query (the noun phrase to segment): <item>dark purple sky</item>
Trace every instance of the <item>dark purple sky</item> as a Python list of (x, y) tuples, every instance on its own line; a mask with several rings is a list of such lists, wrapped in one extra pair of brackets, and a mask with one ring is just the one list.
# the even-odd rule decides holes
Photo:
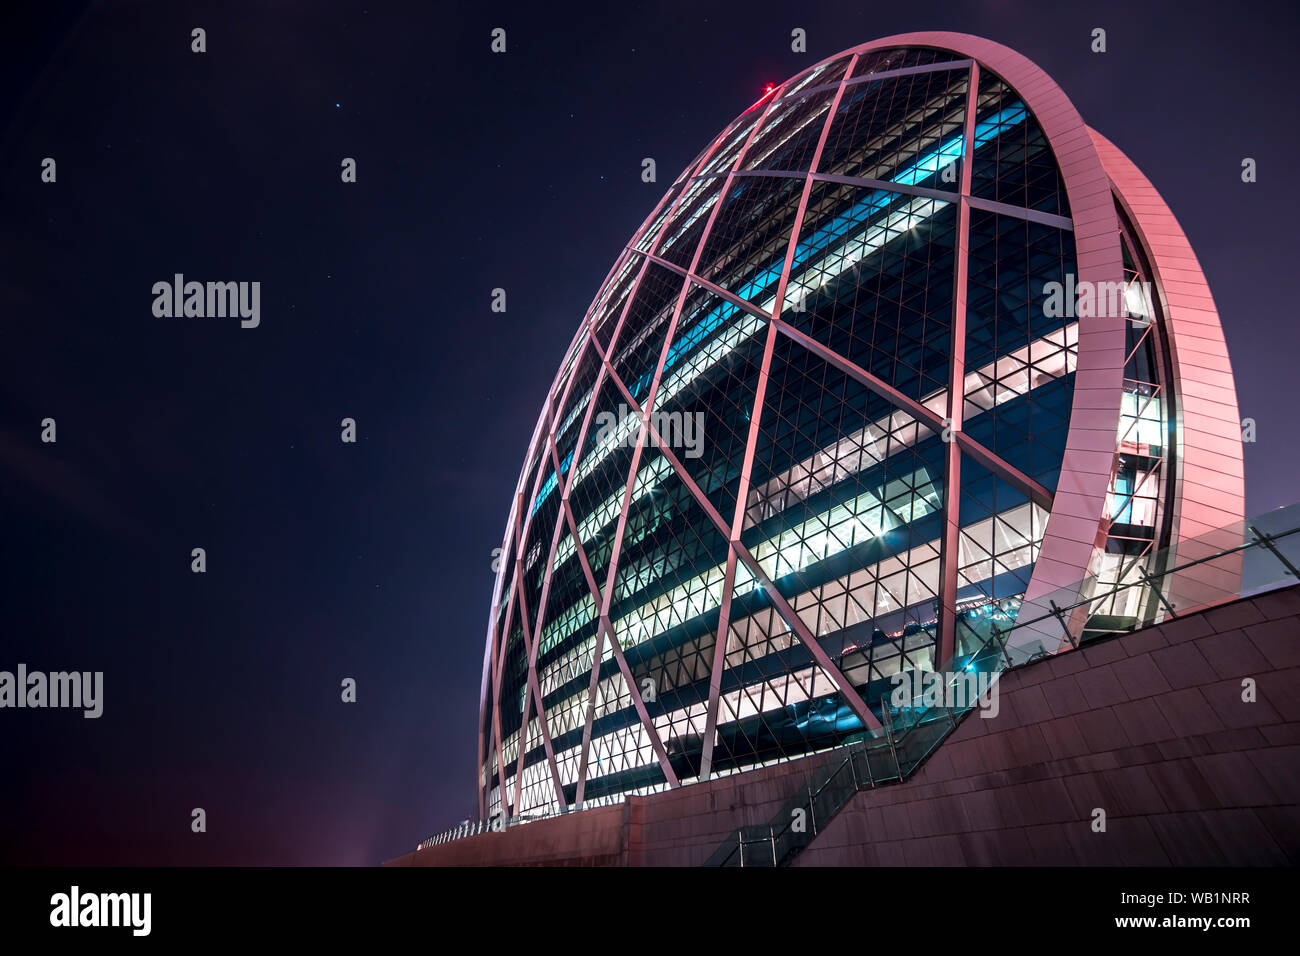
[[(1242, 414), (1257, 419), (1258, 442), (1246, 448), (1248, 511), (1294, 502), (1300, 463), (1294, 306), (1297, 130), (1290, 72), (1298, 19), (1290, 4), (1245, 4), (851, 3), (591, 4), (592, 10), (490, 3), (120, 3), (4, 9), (0, 41), (0, 499), (3, 503), (0, 669), (104, 670), (104, 717), (90, 721), (68, 711), (0, 711), (0, 860), (42, 863), (378, 863), (472, 811), (477, 693), (496, 548), (527, 441), (559, 359), (616, 254), (684, 164), (763, 88), (842, 48), (893, 33), (935, 28), (980, 34), (1022, 51), (1055, 78), (1086, 118), (1144, 169), (1178, 216), (1211, 281), (1232, 353)], [(262, 326), (244, 331), (234, 319), (155, 319), (150, 288), (178, 271), (198, 280), (260, 280)], [(510, 52), (492, 56), (488, 33), (506, 27)], [(358, 184), (339, 183), (342, 157), (358, 159)], [(339, 420), (356, 418), (359, 443), (340, 443)], [(789, 52), (791, 28), (807, 29), (809, 53)], [(660, 184), (639, 181), (644, 156), (657, 159)], [(58, 184), (38, 181), (44, 156), (58, 160)], [(207, 29), (208, 53), (189, 53), (192, 27)], [(208, 573), (190, 573), (191, 548), (207, 548)], [(1109, 53), (1089, 52), (1092, 28), (1107, 29)], [(1240, 183), (1244, 156), (1258, 160), (1259, 183)], [(359, 702), (339, 702), (342, 678), (358, 680)], [(208, 833), (190, 833), (191, 808), (206, 808)], [(58, 444), (41, 444), (39, 422), (56, 418)], [(489, 311), (492, 288), (508, 290), (508, 313)]]

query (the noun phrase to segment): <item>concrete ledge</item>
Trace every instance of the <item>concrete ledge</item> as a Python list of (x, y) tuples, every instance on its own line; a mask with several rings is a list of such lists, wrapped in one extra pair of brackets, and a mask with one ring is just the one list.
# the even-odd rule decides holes
[[(968, 718), (940, 749), (952, 759), (930, 761), (903, 786), (858, 793), (796, 860), (794, 865), (1296, 865), (1300, 854), (1300, 587), (1240, 600), (1008, 673), (999, 683), (1002, 710), (995, 719)], [(1255, 701), (1242, 700), (1247, 678), (1255, 683)], [(1105, 832), (1093, 828), (1096, 810), (1105, 812)]]
[[(796, 865), (1283, 865), (1300, 863), (1300, 586), (1202, 611), (1131, 635), (1118, 636), (1009, 672), (999, 681), (1000, 707), (997, 718), (968, 717), (908, 782), (858, 793), (795, 860)], [(738, 826), (765, 824), (827, 756), (817, 755), (670, 791), (436, 846), (393, 860), (394, 866), (623, 865), (666, 866), (701, 865)], [(1242, 700), (1245, 679), (1254, 680), (1255, 701)], [(1105, 812), (1105, 832), (1092, 828), (1096, 809)]]

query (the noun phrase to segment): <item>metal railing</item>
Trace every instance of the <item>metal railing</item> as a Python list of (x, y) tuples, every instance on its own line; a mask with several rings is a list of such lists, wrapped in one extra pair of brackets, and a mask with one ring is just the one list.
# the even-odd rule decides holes
[[(1197, 610), (1300, 582), (1300, 503), (1182, 541), (1175, 546), (1123, 559), (1103, 577), (1092, 575), (1071, 586), (1024, 601), (992, 600), (958, 613), (954, 654), (935, 671), (946, 675), (942, 700), (950, 699), (947, 690), (972, 671), (994, 681), (1009, 669), (1114, 634), (1133, 631)], [(828, 751), (798, 791), (767, 824), (737, 828), (705, 865), (777, 866), (790, 862), (857, 791), (906, 780), (977, 704), (966, 699), (959, 705), (895, 706), (879, 701), (883, 729), (873, 738), (855, 740)], [(575, 811), (571, 810), (463, 824), (423, 841), (417, 849)]]
[(493, 829), (493, 822), (489, 820), (468, 821), (430, 837), (418, 844), (417, 851), (466, 837), (477, 835)]
[(1107, 580), (1092, 574), (1075, 585), (1020, 603), (1010, 627), (1002, 627), (1004, 602), (992, 601), (958, 615), (957, 650), (936, 672), (944, 677), (934, 705), (894, 707), (888, 699), (879, 702), (883, 727), (876, 737), (843, 745), (832, 752), (766, 824), (738, 827), (706, 861), (705, 866), (788, 866), (856, 792), (906, 780), (980, 702), (967, 693), (948, 693), (971, 687), (970, 675), (983, 676), (988, 688), (1006, 671), (1107, 636), (1134, 631), (1184, 614), (1300, 582), (1300, 508), (1297, 504), (1181, 542), (1176, 546), (1116, 561)]
[(573, 810), (560, 812), (542, 813), (515, 816), (508, 819), (498, 816), (478, 821), (467, 821), (432, 836), (419, 843), (416, 848), (417, 852), (433, 846), (489, 832), (501, 832), (509, 828), (548, 818), (562, 815)]

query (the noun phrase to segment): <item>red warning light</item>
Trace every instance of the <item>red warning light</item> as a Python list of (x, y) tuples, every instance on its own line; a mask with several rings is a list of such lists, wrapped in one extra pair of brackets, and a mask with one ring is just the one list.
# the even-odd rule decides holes
[(773, 83), (767, 83), (764, 88), (763, 94), (757, 102), (751, 106), (747, 112), (755, 108), (771, 95), (772, 95), (776, 88)]

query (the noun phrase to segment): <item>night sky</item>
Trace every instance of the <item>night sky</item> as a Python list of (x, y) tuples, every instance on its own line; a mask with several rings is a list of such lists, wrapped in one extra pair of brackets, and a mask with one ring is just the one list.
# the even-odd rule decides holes
[[(979, 34), (1022, 51), (1055, 78), (1088, 121), (1130, 155), (1167, 199), (1200, 257), (1222, 315), (1243, 415), (1256, 419), (1258, 442), (1245, 448), (1249, 514), (1299, 500), (1300, 430), (1296, 415), (1296, 108), (1290, 73), (1298, 22), (1291, 4), (1058, 4), (636, 3), (575, 7), (490, 3), (208, 3), (6, 4), (0, 34), (0, 486), (0, 669), (104, 671), (104, 716), (92, 721), (71, 710), (0, 710), (0, 861), (47, 864), (378, 864), (472, 813), (477, 700), (496, 549), (528, 439), (563, 352), (618, 252), (684, 165), (764, 88), (845, 47), (892, 34), (933, 28)], [(244, 330), (236, 318), (155, 318), (151, 287), (178, 272), (195, 281), (261, 281), (261, 326)], [(1108, 30), (1108, 53), (1089, 52), (1092, 28)], [(507, 29), (507, 54), (489, 52), (492, 28)], [(807, 29), (808, 53), (790, 52), (792, 28)], [(358, 160), (356, 184), (339, 181), (344, 156)], [(1259, 182), (1240, 182), (1245, 156), (1258, 160)], [(641, 182), (642, 158), (657, 160), (659, 183)], [(207, 30), (207, 53), (190, 52), (192, 28)], [(191, 573), (192, 548), (206, 548), (207, 573)], [(57, 183), (41, 183), (42, 158), (57, 160)], [(342, 418), (356, 419), (357, 443), (340, 441)], [(355, 678), (358, 702), (342, 703), (340, 681)], [(57, 444), (41, 442), (42, 419), (56, 419)], [(194, 807), (206, 809), (207, 833), (190, 832)], [(496, 287), (507, 290), (507, 313), (490, 311)]]

